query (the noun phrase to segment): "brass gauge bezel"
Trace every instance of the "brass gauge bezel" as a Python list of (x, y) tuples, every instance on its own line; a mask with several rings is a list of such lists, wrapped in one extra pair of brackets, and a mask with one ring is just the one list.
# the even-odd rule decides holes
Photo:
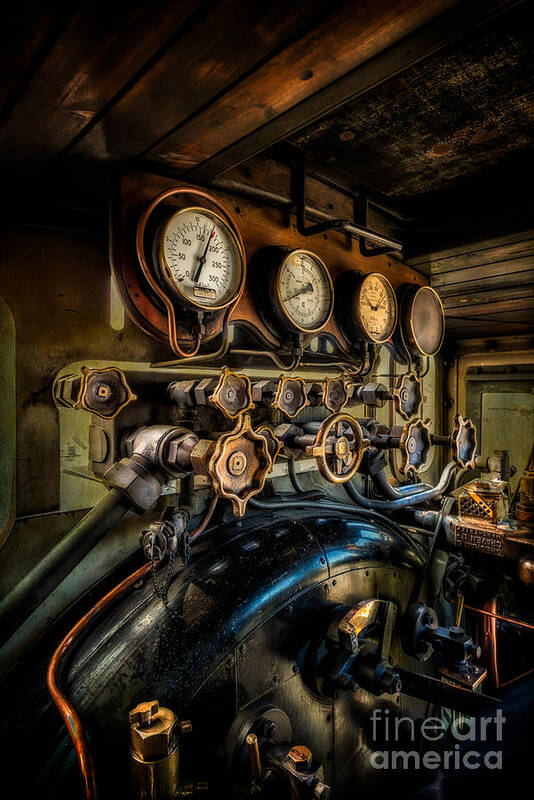
[[(208, 313), (224, 310), (237, 301), (243, 292), (246, 278), (246, 258), (244, 249), (236, 233), (228, 222), (222, 216), (208, 208), (197, 206), (188, 206), (174, 212), (161, 226), (156, 236), (157, 250), (157, 265), (163, 280), (179, 301), (190, 308)], [(202, 303), (202, 300), (196, 300), (183, 292), (172, 276), (172, 272), (164, 253), (164, 243), (169, 227), (180, 215), (191, 213), (198, 213), (215, 221), (222, 227), (232, 240), (240, 262), (240, 277), (236, 284), (235, 290), (224, 303), (215, 305)]]
[[(274, 276), (275, 302), (273, 305), (273, 310), (278, 322), (285, 333), (300, 333), (306, 336), (318, 334), (324, 329), (330, 320), (334, 309), (334, 285), (330, 272), (322, 259), (314, 252), (301, 248), (284, 250), (282, 257), (274, 267)], [(296, 254), (303, 254), (312, 258), (321, 268), (328, 283), (330, 294), (330, 302), (328, 312), (322, 321), (320, 325), (313, 328), (308, 328), (298, 325), (286, 311), (284, 302), (282, 299), (280, 288), (280, 279), (282, 270), (288, 259)]]
[[(391, 340), (396, 328), (398, 320), (398, 303), (394, 288), (388, 278), (380, 272), (373, 272), (361, 275), (357, 285), (354, 301), (357, 312), (357, 320), (366, 341), (376, 344), (385, 344)], [(363, 287), (366, 281), (372, 277), (377, 278), (390, 289), (390, 296), (393, 300), (394, 308), (394, 320), (389, 335), (384, 338), (379, 338), (372, 335), (367, 329), (364, 323), (361, 315), (360, 304), (361, 295)]]
[[(444, 309), (441, 299), (435, 289), (428, 285), (421, 285), (423, 286), (410, 287), (402, 298), (401, 305), (401, 319), (400, 323), (403, 328), (403, 333), (409, 347), (413, 355), (421, 355), (427, 357), (433, 357), (440, 351), (445, 337), (445, 323), (446, 321)], [(438, 346), (433, 352), (427, 352), (422, 349), (417, 340), (414, 329), (413, 308), (417, 297), (421, 291), (428, 291), (432, 293), (437, 300), (441, 311), (441, 334)]]
[[(354, 270), (350, 270), (341, 274), (338, 280), (336, 295), (339, 301), (337, 306), (340, 326), (348, 342), (353, 344), (358, 340), (378, 345), (384, 345), (391, 341), (397, 328), (399, 317), (399, 307), (394, 287), (386, 276), (379, 272), (364, 273)], [(391, 327), (391, 331), (387, 337), (375, 337), (367, 329), (361, 317), (360, 306), (361, 294), (365, 281), (372, 277), (378, 277), (390, 290), (390, 295), (393, 299), (394, 305), (394, 321)]]

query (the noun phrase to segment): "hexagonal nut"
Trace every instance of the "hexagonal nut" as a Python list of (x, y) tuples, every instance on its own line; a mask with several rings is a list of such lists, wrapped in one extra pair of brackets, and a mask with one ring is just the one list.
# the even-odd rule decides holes
[(309, 770), (312, 764), (312, 754), (309, 748), (304, 745), (297, 745), (290, 748), (288, 755), (288, 760), (294, 769), (299, 772), (303, 772)]
[(177, 740), (177, 716), (169, 709), (160, 707), (156, 713), (151, 715), (150, 722), (145, 725), (141, 722), (132, 722), (130, 728), (130, 738), (131, 748), (138, 758), (144, 761), (155, 761), (167, 756), (175, 749)]
[(210, 440), (203, 440), (205, 439), (199, 441), (191, 451), (190, 456), (191, 465), (195, 474), (207, 477), (210, 475), (208, 468), (209, 463), (215, 447), (215, 442)]
[(123, 493), (135, 511), (142, 513), (151, 508), (161, 495), (161, 485), (158, 479), (131, 458), (124, 458), (112, 465), (104, 474), (102, 478), (103, 484), (109, 489), (115, 488)]

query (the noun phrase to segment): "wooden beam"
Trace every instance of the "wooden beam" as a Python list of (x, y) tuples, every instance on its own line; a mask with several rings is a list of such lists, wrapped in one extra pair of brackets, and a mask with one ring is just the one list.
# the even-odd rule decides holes
[[(4, 125), (0, 126), (0, 154), (10, 166), (45, 160), (59, 153), (87, 128), (133, 76), (149, 64), (151, 58), (177, 30), (181, 30), (193, 13), (201, 12), (207, 6), (191, 0), (160, 0), (133, 4), (123, 0), (108, 2), (94, 0), (77, 10), (28, 83)], [(3, 69), (3, 74), (10, 74), (17, 61)], [(3, 35), (9, 43), (10, 34), (9, 28)]]
[[(356, 97), (366, 92), (502, 13), (518, 5), (522, 0), (474, 0), (470, 2), (423, 2), (417, 3), (383, 3), (358, 4), (358, 14), (343, 20), (339, 14), (330, 30), (323, 26), (316, 39), (301, 42), (300, 53), (286, 63), (277, 61), (257, 77), (266, 81), (250, 79), (218, 105), (179, 129), (147, 155), (179, 173), (195, 158), (202, 163), (186, 172), (187, 180), (207, 182)], [(250, 103), (250, 108), (244, 117), (231, 113), (224, 117), (224, 112), (238, 107), (241, 102)], [(303, 84), (298, 78), (309, 70), (313, 72), (312, 79)], [(277, 96), (281, 85), (285, 90)], [(378, 23), (375, 14), (382, 18)]]
[(293, 3), (277, 0), (265, 4), (232, 0), (222, 0), (200, 13), (195, 21), (129, 89), (71, 149), (71, 155), (110, 160), (124, 160), (137, 157), (178, 125), (184, 123), (245, 75), (321, 20), (340, 4), (341, 0), (297, 0)]
[(2, 46), (0, 50), (0, 120), (5, 120), (12, 110), (19, 95), (24, 89), (34, 73), (47, 54), (69, 18), (76, 11), (76, 4), (67, 0), (51, 0), (45, 3), (35, 0), (4, 0), (0, 6), (0, 29), (2, 33)]
[(299, 40), (293, 43), (260, 67), (200, 113), (180, 126), (146, 155), (149, 159), (166, 165), (178, 171), (185, 170), (205, 161), (300, 103), (407, 35), (452, 5), (456, 0), (362, 0), (357, 3), (349, 3)]

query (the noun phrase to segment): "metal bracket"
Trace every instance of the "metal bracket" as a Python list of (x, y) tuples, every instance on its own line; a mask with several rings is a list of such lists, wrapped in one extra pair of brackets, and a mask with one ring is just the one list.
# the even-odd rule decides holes
[[(300, 234), (306, 237), (319, 234), (331, 230), (337, 230), (350, 236), (358, 238), (360, 243), (360, 251), (362, 255), (370, 256), (385, 252), (402, 251), (402, 243), (384, 235), (370, 230), (364, 225), (360, 224), (354, 220), (326, 216), (324, 221), (306, 226), (306, 196), (305, 187), (307, 170), (304, 155), (299, 151), (295, 151), (291, 160), (291, 196), (296, 213), (297, 229)], [(375, 242), (379, 247), (371, 249), (367, 248), (366, 242)], [(364, 205), (367, 207), (367, 197)]]

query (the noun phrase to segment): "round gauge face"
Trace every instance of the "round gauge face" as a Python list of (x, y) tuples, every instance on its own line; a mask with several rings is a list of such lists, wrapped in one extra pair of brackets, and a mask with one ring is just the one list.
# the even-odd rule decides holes
[(417, 290), (408, 309), (408, 318), (407, 322), (410, 334), (409, 338), (422, 355), (433, 356), (439, 351), (443, 340), (445, 323), (443, 307), (440, 299), (435, 290), (427, 286), (423, 286)]
[(166, 223), (161, 232), (159, 255), (160, 266), (165, 277), (177, 294), (190, 305), (207, 310), (216, 310), (226, 307), (238, 296), (245, 277), (245, 264), (243, 251), (235, 234), (225, 221), (215, 213), (203, 208), (192, 207), (178, 211)]
[(397, 305), (396, 298), (393, 288), (388, 279), (378, 273), (371, 273), (364, 277), (360, 285), (357, 297), (357, 307), (356, 311), (360, 324), (368, 338), (375, 343), (383, 343), (388, 341), (392, 335), (397, 321)]
[(278, 298), (283, 316), (286, 317), (291, 326), (300, 331), (307, 332), (317, 332), (327, 323), (331, 315), (333, 306), (333, 287), (331, 278), (325, 265), (316, 255), (304, 250), (294, 250), (286, 257), (279, 268), (277, 282)]

